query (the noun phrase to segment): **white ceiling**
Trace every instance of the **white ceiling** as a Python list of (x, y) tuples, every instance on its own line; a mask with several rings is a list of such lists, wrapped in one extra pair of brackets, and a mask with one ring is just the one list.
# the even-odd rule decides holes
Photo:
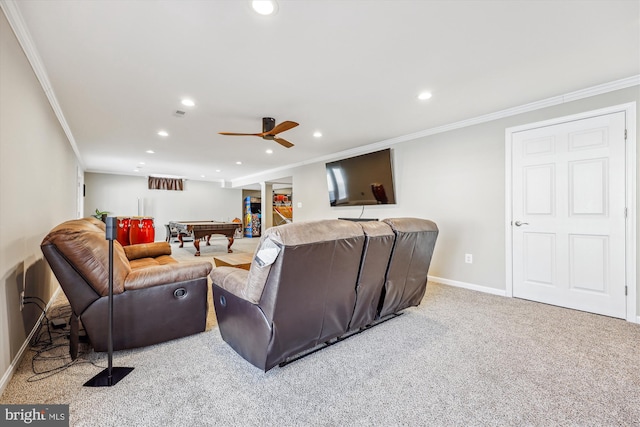
[[(640, 74), (640, 1), (503, 0), (347, 1), (280, 0), (277, 15), (266, 17), (255, 14), (246, 0), (208, 1), (2, 0), (2, 4), (28, 53), (40, 62), (87, 171), (125, 174), (181, 176), (189, 179), (233, 181), (263, 171), (326, 157), (333, 153), (349, 150)], [(300, 122), (300, 126), (280, 135), (296, 145), (289, 149), (256, 137), (220, 136), (219, 131), (260, 133), (263, 116)], [(418, 101), (417, 94), (427, 89), (434, 95), (429, 101)], [(179, 104), (187, 96), (197, 104), (191, 109)], [(162, 128), (171, 134), (164, 139), (156, 134)], [(187, 111), (184, 118), (174, 116), (177, 109)], [(320, 139), (311, 136), (316, 129), (324, 134)], [(144, 162), (139, 173), (133, 170)]]

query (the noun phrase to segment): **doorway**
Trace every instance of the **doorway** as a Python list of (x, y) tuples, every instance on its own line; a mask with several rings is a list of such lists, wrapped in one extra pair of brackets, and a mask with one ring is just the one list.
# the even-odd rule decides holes
[(635, 191), (635, 140), (630, 140), (631, 133), (635, 134), (635, 103), (512, 128), (506, 130), (507, 235), (507, 294), (516, 297), (594, 313), (636, 321), (635, 246), (635, 215), (632, 202)]

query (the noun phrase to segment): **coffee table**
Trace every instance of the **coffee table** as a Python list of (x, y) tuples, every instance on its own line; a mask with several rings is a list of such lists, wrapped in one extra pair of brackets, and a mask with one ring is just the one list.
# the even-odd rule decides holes
[(247, 253), (237, 253), (235, 254), (230, 254), (214, 256), (214, 260), (216, 267), (225, 266), (229, 266), (249, 270), (253, 259), (253, 254)]

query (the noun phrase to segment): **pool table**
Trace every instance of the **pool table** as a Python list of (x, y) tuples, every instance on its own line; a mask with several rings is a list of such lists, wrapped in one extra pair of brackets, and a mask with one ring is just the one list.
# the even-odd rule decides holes
[(199, 221), (169, 221), (170, 228), (175, 228), (178, 232), (178, 238), (180, 242), (180, 247), (183, 247), (182, 234), (188, 233), (193, 235), (196, 251), (195, 256), (200, 256), (200, 239), (206, 236), (206, 244), (210, 246), (210, 237), (214, 234), (220, 234), (226, 236), (229, 242), (227, 248), (229, 253), (233, 252), (231, 248), (234, 241), (234, 235), (237, 229), (242, 229), (242, 224), (238, 222)]

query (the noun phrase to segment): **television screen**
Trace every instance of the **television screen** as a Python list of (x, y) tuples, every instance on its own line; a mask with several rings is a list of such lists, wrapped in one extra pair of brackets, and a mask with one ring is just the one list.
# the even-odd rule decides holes
[(352, 206), (386, 204), (395, 204), (395, 198), (392, 168), (391, 149), (383, 150), (332, 162), (326, 164), (327, 181), (331, 206)]

